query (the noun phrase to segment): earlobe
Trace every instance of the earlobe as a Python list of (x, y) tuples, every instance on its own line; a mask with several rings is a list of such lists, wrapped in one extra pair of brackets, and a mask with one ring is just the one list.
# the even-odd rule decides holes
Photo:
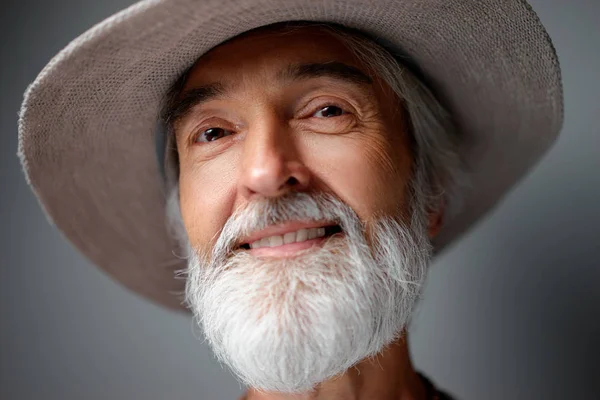
[(428, 232), (429, 238), (432, 239), (436, 237), (443, 226), (444, 218), (445, 205), (442, 199), (437, 209), (429, 211)]

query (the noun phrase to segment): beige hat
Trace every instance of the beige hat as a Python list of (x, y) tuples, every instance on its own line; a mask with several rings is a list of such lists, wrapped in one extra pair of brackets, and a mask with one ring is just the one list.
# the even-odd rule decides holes
[(166, 91), (200, 56), (226, 40), (251, 29), (278, 22), (299, 20), (330, 22), (361, 30), (393, 51), (407, 53), (419, 67), (427, 84), (452, 113), (464, 139), (459, 153), (469, 168), (470, 187), (461, 194), (463, 209), (448, 220), (434, 243), (438, 253), (492, 208), (515, 183), (540, 159), (557, 137), (563, 121), (563, 102), (559, 64), (549, 37), (528, 3), (518, 0), (144, 0), (102, 22), (73, 41), (46, 66), (26, 92), (19, 123), (19, 153), (26, 177), (49, 218), (85, 256), (127, 287), (167, 307), (181, 308), (182, 279), (174, 279), (174, 271), (185, 267), (185, 262), (172, 254), (176, 245), (167, 230), (165, 212), (165, 186), (155, 148), (155, 135), (160, 106)]

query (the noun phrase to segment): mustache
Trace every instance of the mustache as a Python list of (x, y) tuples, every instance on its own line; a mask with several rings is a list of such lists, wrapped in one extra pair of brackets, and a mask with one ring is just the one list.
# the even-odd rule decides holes
[(270, 226), (292, 221), (326, 221), (339, 225), (344, 232), (360, 230), (361, 231), (365, 228), (354, 210), (333, 194), (327, 193), (291, 192), (276, 198), (261, 198), (235, 210), (231, 217), (226, 222), (219, 234), (211, 254), (212, 260), (224, 260), (241, 244), (241, 240), (252, 233), (266, 228)]

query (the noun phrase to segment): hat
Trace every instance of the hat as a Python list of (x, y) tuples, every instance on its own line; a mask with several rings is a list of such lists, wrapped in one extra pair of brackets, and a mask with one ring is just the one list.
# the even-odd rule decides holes
[(162, 101), (169, 88), (200, 56), (219, 44), (248, 30), (282, 21), (315, 21), (333, 23), (362, 31), (391, 50), (408, 54), (437, 98), (450, 110), (462, 137), (459, 154), (469, 172), (470, 184), (461, 195), (462, 208), (448, 219), (433, 244), (438, 253), (483, 216), (518, 182), (549, 148), (560, 131), (563, 118), (562, 88), (558, 60), (551, 41), (531, 7), (521, 0), (279, 0), (144, 0), (106, 19), (77, 38), (52, 59), (26, 91), (19, 122), (19, 154), (27, 180), (51, 222), (92, 262), (130, 289), (166, 307), (183, 308), (180, 296), (184, 282), (173, 277), (186, 263), (173, 252), (177, 246), (167, 227), (165, 185), (155, 147), (155, 134)]

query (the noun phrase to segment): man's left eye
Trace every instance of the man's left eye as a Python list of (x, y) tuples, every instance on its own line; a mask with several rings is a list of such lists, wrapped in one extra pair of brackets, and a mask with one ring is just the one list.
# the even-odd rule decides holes
[(326, 117), (324, 118), (334, 117), (342, 115), (347, 113), (342, 109), (343, 108), (333, 105), (328, 105), (330, 106), (323, 107), (313, 114), (313, 116), (320, 117)]

